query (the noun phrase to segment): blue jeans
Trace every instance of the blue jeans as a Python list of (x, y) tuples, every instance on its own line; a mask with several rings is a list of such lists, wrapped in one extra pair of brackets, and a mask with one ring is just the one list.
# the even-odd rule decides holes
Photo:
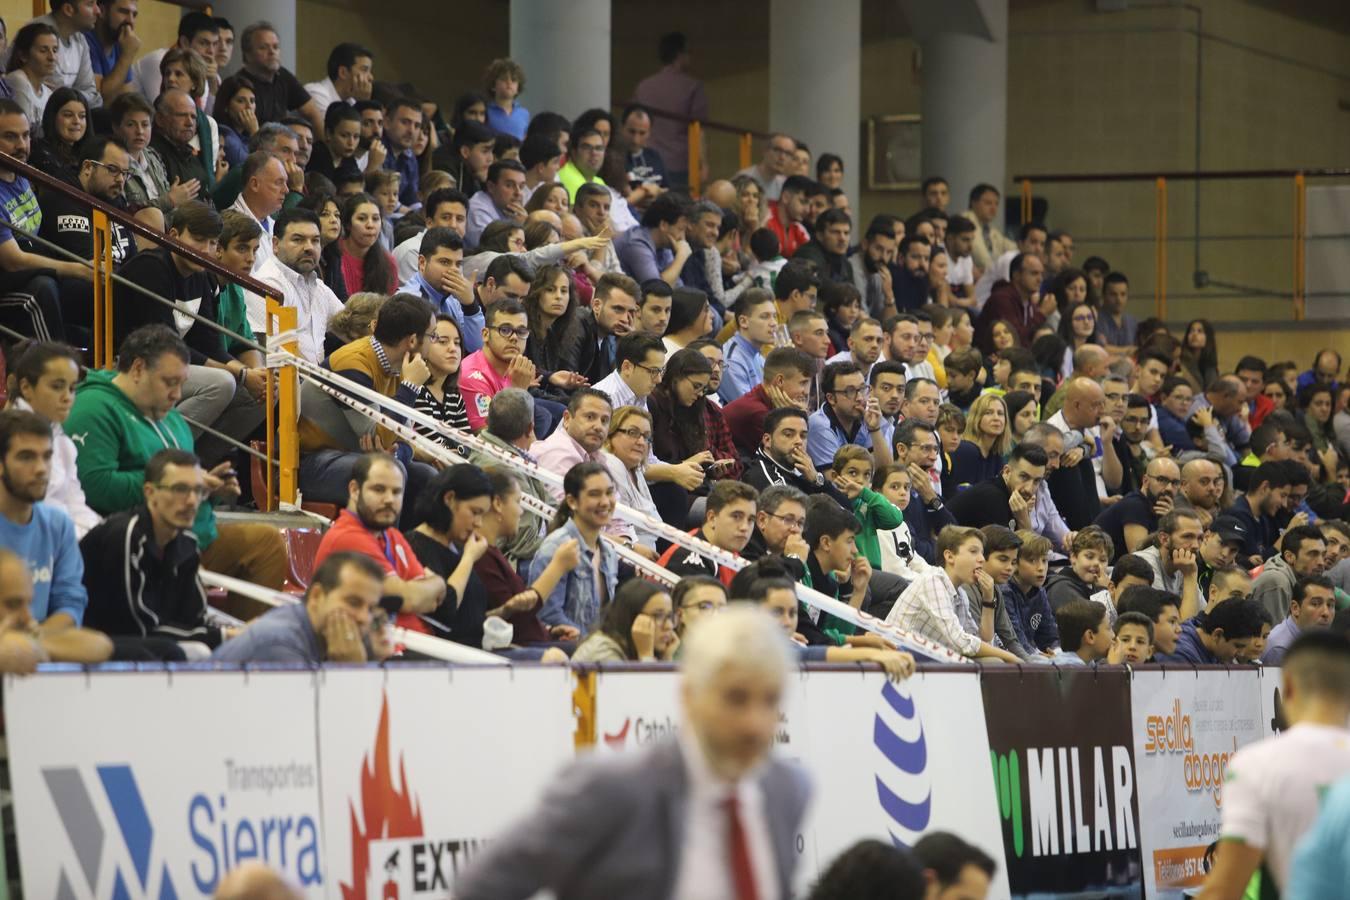
[(564, 405), (556, 401), (534, 397), (534, 420), (536, 440), (542, 440), (548, 437), (559, 424), (566, 409)]
[[(306, 498), (313, 501), (331, 503), (345, 508), (349, 497), (349, 483), (356, 463), (364, 453), (335, 450), (320, 450), (302, 455), (299, 466), (299, 488)], [(403, 507), (399, 522), (399, 529), (406, 533), (414, 528), (424, 520), (418, 502), (436, 472), (433, 466), (414, 460), (407, 468)]]

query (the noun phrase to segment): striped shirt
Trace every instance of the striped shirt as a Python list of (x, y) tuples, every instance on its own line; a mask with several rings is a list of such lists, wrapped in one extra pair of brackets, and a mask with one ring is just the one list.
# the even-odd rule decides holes
[[(423, 386), (416, 391), (414, 409), (443, 423), (450, 428), (467, 433), (471, 432), (462, 395), (453, 386), (444, 391), (444, 399), (439, 401), (427, 387)], [(414, 423), (414, 427), (417, 433), (429, 437), (467, 457), (469, 450), (457, 443), (444, 434)]]

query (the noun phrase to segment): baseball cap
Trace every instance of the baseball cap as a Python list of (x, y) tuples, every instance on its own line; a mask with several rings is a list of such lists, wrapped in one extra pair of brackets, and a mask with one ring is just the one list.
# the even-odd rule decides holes
[(1218, 535), (1224, 543), (1232, 543), (1245, 544), (1248, 537), (1248, 527), (1235, 516), (1222, 515), (1215, 518), (1209, 529)]

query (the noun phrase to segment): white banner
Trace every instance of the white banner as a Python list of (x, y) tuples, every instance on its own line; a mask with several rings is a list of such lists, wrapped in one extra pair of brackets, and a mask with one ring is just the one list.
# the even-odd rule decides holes
[(5, 706), (22, 880), (27, 898), (191, 898), (211, 896), (225, 871), (253, 858), (277, 868), (317, 899), (325, 892), (315, 728), (314, 674), (307, 672), (182, 672), (178, 673), (49, 673), (27, 678), (5, 677)]
[(1130, 688), (1140, 826), (1140, 844), (1148, 898), (1182, 898), (1184, 889), (1197, 887), (1203, 882), (1205, 851), (1218, 837), (1221, 818), (1224, 776), (1228, 760), (1241, 747), (1264, 737), (1261, 674), (1249, 668), (1226, 671), (1136, 671)]
[(1278, 667), (1265, 667), (1260, 670), (1261, 675), (1260, 682), (1263, 737), (1272, 737), (1286, 728), (1281, 701), (1282, 683), (1282, 669)]
[(457, 874), (487, 840), (536, 802), (543, 787), (575, 756), (571, 671), (563, 667), (419, 669), (390, 668), (377, 678), (368, 670), (329, 670), (319, 687), (319, 725), (323, 759), (323, 801), (330, 897), (339, 900), (446, 898)]
[[(921, 674), (892, 686), (881, 672), (811, 671), (790, 679), (781, 714), (775, 752), (802, 765), (813, 778), (813, 802), (798, 839), (797, 887), (802, 895), (838, 854), (860, 839), (871, 838), (911, 845), (928, 830), (950, 830), (977, 844), (1000, 863), (991, 894), (996, 899), (1010, 896), (978, 677), (972, 673)], [(638, 750), (674, 735), (682, 725), (678, 672), (602, 671), (596, 674), (596, 747), (598, 752)]]

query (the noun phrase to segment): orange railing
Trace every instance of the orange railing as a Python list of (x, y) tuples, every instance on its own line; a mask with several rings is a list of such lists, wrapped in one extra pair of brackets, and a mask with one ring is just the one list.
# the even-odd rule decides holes
[[(1033, 218), (1033, 184), (1103, 184), (1127, 182), (1153, 182), (1155, 211), (1153, 236), (1155, 272), (1155, 316), (1167, 318), (1168, 232), (1168, 182), (1244, 181), (1289, 179), (1293, 186), (1293, 226), (1291, 234), (1293, 268), (1290, 293), (1294, 321), (1303, 321), (1306, 313), (1307, 209), (1306, 186), (1309, 178), (1350, 178), (1350, 168), (1310, 168), (1283, 170), (1267, 169), (1215, 171), (1178, 171), (1015, 175), (1012, 180), (1019, 185), (1021, 222), (1025, 224)], [(1202, 239), (1198, 233), (1193, 237), (1197, 242)]]
[[(188, 259), (216, 277), (237, 284), (266, 300), (269, 327), (275, 319), (278, 332), (293, 332), (297, 326), (297, 309), (283, 306), (284, 297), (279, 291), (253, 278), (238, 276), (209, 256), (141, 222), (125, 212), (11, 156), (0, 151), (0, 168), (7, 169), (50, 191), (57, 192), (91, 208), (94, 254), (92, 263), (94, 300), (92, 357), (95, 367), (110, 368), (115, 357), (113, 303), (112, 223)], [(298, 488), (298, 439), (297, 430), (298, 386), (294, 367), (281, 366), (275, 384), (269, 378), (265, 399), (267, 415), (266, 456), (273, 464), (266, 466), (267, 506), (271, 510), (278, 499), (294, 504)], [(148, 302), (170, 302), (146, 292)]]
[(686, 123), (688, 136), (689, 178), (689, 192), (692, 197), (699, 198), (702, 189), (701, 166), (703, 159), (705, 131), (735, 134), (738, 140), (738, 169), (748, 168), (753, 162), (753, 143), (755, 139), (768, 140), (768, 134), (713, 120), (695, 120), (683, 115), (641, 104), (653, 116)]

